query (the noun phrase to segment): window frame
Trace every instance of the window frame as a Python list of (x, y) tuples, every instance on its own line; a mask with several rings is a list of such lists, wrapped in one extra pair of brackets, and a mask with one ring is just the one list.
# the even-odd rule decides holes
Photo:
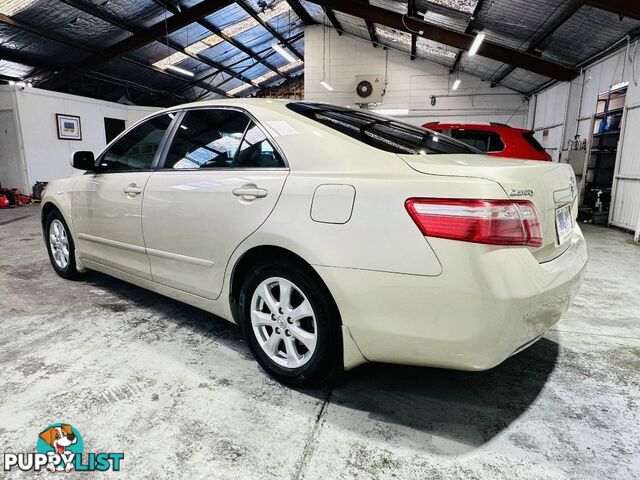
[[(163, 147), (160, 151), (160, 157), (158, 163), (156, 164), (155, 171), (168, 172), (196, 172), (219, 171), (277, 171), (290, 170), (289, 163), (284, 153), (273, 137), (263, 125), (250, 112), (243, 108), (227, 105), (221, 105), (219, 106), (205, 106), (189, 107), (178, 110), (179, 114), (174, 118), (174, 122), (167, 131), (171, 131), (169, 137), (165, 139)], [(239, 142), (239, 147), (234, 156), (231, 166), (227, 167), (190, 168), (176, 169), (165, 166), (167, 155), (180, 124), (188, 112), (194, 110), (230, 110), (239, 112), (247, 116), (249, 121)], [(252, 122), (260, 129), (274, 149), (279, 154), (285, 166), (279, 167), (237, 167), (236, 162), (242, 143), (244, 142), (247, 131)]]
[[(176, 111), (164, 111), (139, 120), (133, 125), (122, 132), (111, 141), (107, 145), (100, 153), (95, 160), (96, 172), (85, 172), (96, 174), (114, 174), (121, 173), (144, 172), (152, 172), (156, 170), (167, 142), (168, 136), (176, 127), (176, 121), (179, 116)], [(154, 119), (165, 115), (169, 116), (171, 114), (175, 114), (171, 122), (164, 132), (149, 168), (141, 169), (115, 170), (111, 171), (105, 170), (101, 170), (99, 166), (104, 157), (111, 147), (123, 137), (141, 125)]]

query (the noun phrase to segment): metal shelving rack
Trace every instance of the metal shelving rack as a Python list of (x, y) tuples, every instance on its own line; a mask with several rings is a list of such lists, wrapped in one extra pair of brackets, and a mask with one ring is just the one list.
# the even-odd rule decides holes
[(627, 86), (623, 85), (600, 94), (598, 98), (588, 162), (586, 172), (584, 206), (594, 209), (598, 198), (598, 192), (602, 192), (600, 198), (603, 204), (603, 214), (608, 212), (611, 200), (611, 193), (615, 169), (616, 159), (621, 130), (620, 131), (626, 98)]

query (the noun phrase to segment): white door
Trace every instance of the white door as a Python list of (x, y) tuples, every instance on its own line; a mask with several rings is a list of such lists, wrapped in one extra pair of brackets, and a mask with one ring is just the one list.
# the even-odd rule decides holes
[(6, 188), (19, 188), (24, 192), (30, 192), (31, 188), (27, 183), (22, 160), (20, 157), (19, 143), (16, 128), (15, 116), (12, 110), (0, 111), (0, 184)]
[(616, 226), (635, 231), (640, 223), (640, 136), (634, 133), (640, 121), (640, 106), (626, 107), (623, 122), (623, 135), (618, 145), (618, 154), (613, 185), (611, 207), (609, 223)]
[(264, 133), (246, 114), (234, 109), (194, 109), (185, 114), (168, 151), (164, 167), (153, 173), (146, 187), (142, 212), (144, 237), (151, 264), (151, 273), (154, 281), (207, 298), (216, 298), (220, 295), (226, 264), (235, 248), (264, 222), (274, 208), (289, 171), (280, 154)]
[(86, 172), (75, 184), (72, 202), (72, 214), (77, 236), (77, 248), (81, 258), (114, 268), (130, 274), (150, 279), (150, 266), (143, 239), (141, 215), (143, 192), (158, 156), (159, 146), (172, 120), (169, 115), (164, 114), (141, 123), (111, 144), (98, 160), (98, 172)]

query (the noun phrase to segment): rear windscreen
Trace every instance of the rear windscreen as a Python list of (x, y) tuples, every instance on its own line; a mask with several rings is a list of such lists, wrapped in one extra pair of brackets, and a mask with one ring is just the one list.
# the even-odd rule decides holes
[(528, 143), (536, 150), (540, 152), (545, 152), (545, 150), (542, 146), (537, 140), (534, 136), (534, 132), (530, 131), (531, 132), (527, 132), (523, 133), (523, 136)]
[(381, 115), (368, 111), (330, 105), (304, 102), (294, 102), (286, 104), (289, 109), (370, 146), (389, 152), (399, 154), (475, 154), (482, 153), (475, 149), (440, 133), (427, 130)]

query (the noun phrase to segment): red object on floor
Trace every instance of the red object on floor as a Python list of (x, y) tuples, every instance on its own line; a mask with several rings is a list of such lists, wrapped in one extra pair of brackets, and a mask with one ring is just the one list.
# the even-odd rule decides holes
[(31, 203), (31, 197), (27, 195), (20, 194), (18, 197), (19, 199), (19, 203), (22, 205), (27, 205)]
[(6, 196), (0, 194), (0, 208), (9, 208), (9, 201)]

